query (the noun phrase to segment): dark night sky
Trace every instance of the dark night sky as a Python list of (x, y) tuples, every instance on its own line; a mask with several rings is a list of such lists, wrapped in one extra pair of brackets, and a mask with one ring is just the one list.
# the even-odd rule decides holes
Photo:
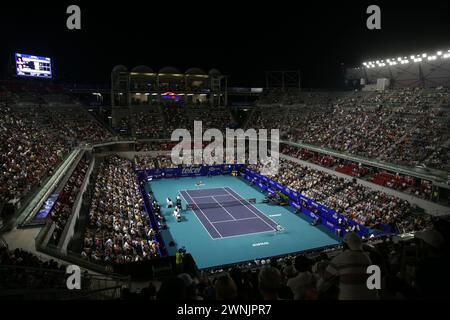
[[(132, 67), (143, 63), (155, 69), (168, 65), (174, 66), (182, 70), (194, 66), (207, 70), (214, 67), (231, 76), (231, 85), (264, 85), (264, 70), (286, 70), (301, 69), (304, 87), (336, 87), (341, 63), (347, 66), (357, 66), (364, 60), (372, 58), (383, 58), (450, 48), (450, 5), (448, 1), (430, 1), (424, 2), (400, 1), (381, 2), (341, 1), (326, 2), (322, 1), (288, 1), (177, 1), (165, 0), (105, 2), (70, 1), (22, 2), (12, 5), (2, 1), (0, 5), (0, 65), (4, 76), (9, 57), (15, 51), (53, 57), (56, 79), (71, 82), (94, 83), (108, 83), (112, 67), (118, 63)], [(82, 11), (82, 31), (70, 31), (66, 29), (66, 7), (71, 4), (79, 4)], [(382, 11), (382, 30), (371, 31), (366, 28), (366, 7), (371, 4), (378, 4)]]

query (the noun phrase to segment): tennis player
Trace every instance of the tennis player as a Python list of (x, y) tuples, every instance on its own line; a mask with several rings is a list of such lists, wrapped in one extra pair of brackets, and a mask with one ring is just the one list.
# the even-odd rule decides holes
[(196, 184), (197, 187), (203, 186), (205, 184), (201, 181), (198, 181)]

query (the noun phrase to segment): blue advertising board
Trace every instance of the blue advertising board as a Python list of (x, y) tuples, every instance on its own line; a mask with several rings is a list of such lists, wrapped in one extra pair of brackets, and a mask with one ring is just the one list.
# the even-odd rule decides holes
[(210, 166), (196, 165), (179, 167), (167, 168), (158, 168), (146, 170), (139, 170), (137, 174), (145, 174), (149, 178), (169, 178), (188, 177), (203, 176), (218, 175), (222, 175), (231, 174), (233, 170), (239, 171), (244, 165), (234, 164), (231, 165), (227, 164), (224, 165), (214, 165)]
[[(344, 236), (346, 232), (341, 224), (345, 221), (348, 226), (355, 227), (355, 231), (361, 236), (366, 236), (370, 234), (377, 234), (377, 232), (357, 223), (351, 219), (339, 213), (338, 213), (322, 204), (315, 201), (287, 187), (285, 187), (279, 183), (268, 178), (264, 177), (250, 169), (246, 168), (245, 173), (245, 180), (254, 181), (256, 186), (265, 191), (279, 191), (288, 196), (290, 200), (289, 202), (290, 206), (298, 210), (303, 214), (314, 220), (319, 218), (320, 223), (335, 233), (339, 230), (340, 236)], [(383, 227), (383, 231), (388, 230), (389, 227)], [(268, 183), (269, 187), (267, 185), (267, 179)]]

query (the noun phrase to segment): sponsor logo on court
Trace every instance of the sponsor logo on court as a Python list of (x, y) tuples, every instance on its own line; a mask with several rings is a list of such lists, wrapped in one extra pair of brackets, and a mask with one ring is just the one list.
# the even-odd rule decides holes
[(252, 244), (253, 247), (265, 246), (269, 245), (269, 242), (262, 242), (258, 243)]

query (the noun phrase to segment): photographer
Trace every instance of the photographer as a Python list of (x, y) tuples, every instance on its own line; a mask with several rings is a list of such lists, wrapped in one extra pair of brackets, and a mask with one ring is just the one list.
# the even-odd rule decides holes
[(178, 273), (182, 273), (184, 268), (183, 267), (183, 260), (186, 253), (186, 251), (185, 247), (180, 247), (176, 253), (175, 260), (176, 258), (176, 272)]

